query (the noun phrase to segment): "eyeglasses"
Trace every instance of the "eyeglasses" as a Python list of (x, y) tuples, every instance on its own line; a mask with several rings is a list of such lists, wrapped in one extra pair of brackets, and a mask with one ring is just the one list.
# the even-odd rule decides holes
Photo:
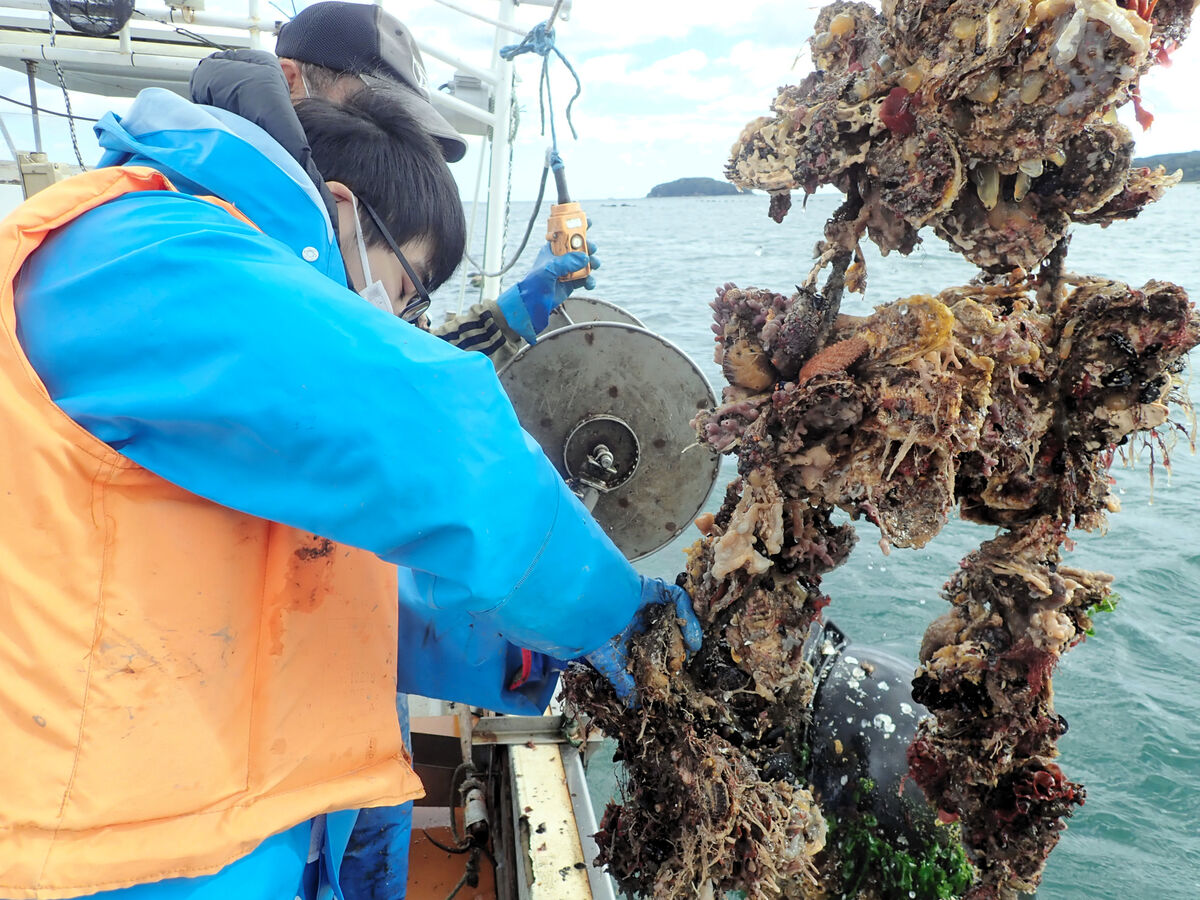
[(431, 299), (422, 281), (405, 257), (387, 229), (378, 213), (364, 200), (359, 197), (358, 202), (368, 213), (383, 236), (390, 249), (399, 261), (415, 287), (417, 296), (408, 302), (400, 313), (400, 317), (410, 323), (416, 323), (431, 305)]

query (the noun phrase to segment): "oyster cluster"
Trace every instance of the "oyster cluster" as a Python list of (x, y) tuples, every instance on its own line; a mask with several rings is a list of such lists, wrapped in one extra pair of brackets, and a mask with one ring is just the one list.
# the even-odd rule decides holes
[[(827, 244), (850, 251), (865, 233), (883, 251), (911, 252), (925, 224), (975, 264), (990, 272), (1030, 271), (1054, 249), (1072, 221), (1104, 224), (1133, 216), (1178, 178), (1161, 170), (1131, 169), (1134, 139), (1112, 114), (1117, 105), (1138, 100), (1137, 81), (1150, 66), (1162, 62), (1186, 35), (1196, 0), (1130, 0), (1128, 9), (1112, 0), (933, 0), (884, 0), (881, 12), (866, 3), (839, 1), (821, 9), (811, 43), (815, 71), (797, 85), (782, 88), (772, 105), (773, 115), (750, 122), (734, 146), (726, 174), (737, 186), (771, 192), (773, 217), (780, 221), (790, 205), (790, 192), (832, 184), (848, 196), (846, 213), (826, 229)], [(1153, 118), (1138, 106), (1141, 122)]]
[[(1112, 577), (1067, 566), (1071, 529), (1096, 530), (1119, 508), (1107, 472), (1123, 444), (1165, 445), (1173, 407), (1191, 412), (1182, 377), (1188, 352), (1200, 343), (1200, 316), (1180, 286), (1154, 280), (1140, 287), (1067, 271), (1068, 225), (1133, 217), (1176, 177), (1131, 167), (1132, 139), (1111, 113), (1136, 95), (1138, 77), (1186, 36), (1194, 1), (1040, 0), (985, 4), (974, 0), (885, 0), (882, 10), (840, 0), (821, 11), (811, 51), (818, 70), (775, 98), (774, 116), (752, 122), (735, 147), (728, 174), (736, 184), (770, 190), (772, 217), (783, 219), (793, 190), (833, 183), (847, 195), (817, 248), (817, 261), (792, 294), (725, 284), (712, 302), (715, 357), (727, 381), (719, 405), (694, 419), (698, 442), (736, 458), (738, 472), (717, 512), (697, 519), (700, 534), (679, 577), (705, 629), (702, 650), (687, 657), (672, 615), (659, 611), (630, 650), (641, 705), (628, 710), (598, 674), (577, 666), (564, 679), (568, 703), (616, 740), (627, 772), (623, 801), (609, 805), (597, 837), (603, 861), (624, 891), (657, 898), (715, 898), (734, 888), (752, 898), (932, 898), (963, 894), (973, 900), (1010, 900), (1035, 888), (1067, 818), (1086, 794), (1055, 762), (1066, 723), (1054, 710), (1051, 678), (1060, 656), (1090, 634), (1093, 613), (1113, 608)], [(928, 711), (908, 749), (909, 773), (945, 828), (926, 847), (881, 847), (882, 833), (851, 832), (811, 785), (814, 656), (806, 643), (830, 598), (821, 592), (821, 576), (847, 561), (857, 537), (845, 516), (873, 522), (885, 548), (920, 548), (935, 538), (953, 513), (996, 534), (964, 559), (943, 590), (952, 610), (931, 624), (921, 646), (911, 697)], [(864, 288), (861, 236), (907, 254), (925, 225), (981, 268), (972, 283), (899, 299), (860, 317), (840, 313), (842, 293)]]
[[(913, 696), (936, 716), (923, 722), (909, 753), (912, 774), (944, 821), (957, 821), (978, 879), (970, 897), (1009, 897), (1034, 888), (1066, 817), (1085, 794), (1053, 763), (1065, 724), (1054, 712), (1050, 677), (1060, 656), (1089, 632), (1092, 613), (1110, 603), (1110, 577), (1069, 568), (1061, 561), (1070, 526), (1096, 530), (1117, 507), (1106, 475), (1116, 447), (1141, 434), (1159, 440), (1172, 402), (1186, 407), (1181, 378), (1187, 352), (1200, 342), (1200, 317), (1180, 287), (1155, 281), (1141, 287), (1045, 270), (1016, 283), (961, 286), (884, 305), (868, 316), (828, 315), (829, 305), (802, 289), (790, 296), (726, 285), (714, 301), (718, 356), (729, 380), (720, 406), (695, 418), (698, 439), (737, 458), (739, 472), (717, 514), (696, 521), (704, 537), (690, 549), (681, 579), (705, 628), (704, 648), (688, 661), (672, 622), (658, 622), (635, 646), (632, 668), (643, 700), (637, 711), (619, 705), (603, 680), (579, 669), (568, 676), (568, 697), (620, 744), (631, 788), (623, 804), (609, 807), (599, 838), (604, 860), (623, 888), (666, 899), (741, 887), (752, 897), (815, 897), (837, 880), (838, 862), (825, 853), (823, 815), (806, 782), (804, 730), (814, 687), (802, 640), (829, 600), (820, 590), (821, 575), (844, 562), (856, 542), (850, 525), (834, 523), (834, 509), (871, 520), (891, 547), (921, 547), (936, 536), (955, 507), (964, 519), (1006, 529), (966, 559), (944, 592), (954, 609), (931, 625), (923, 643)], [(801, 315), (812, 328), (789, 327)]]
[(729, 889), (744, 889), (750, 897), (819, 897), (821, 881), (817, 860), (826, 843), (826, 822), (805, 777), (803, 740), (813, 693), (812, 669), (803, 654), (803, 637), (827, 598), (819, 592), (820, 574), (844, 560), (856, 540), (852, 527), (832, 524), (825, 511), (786, 499), (767, 469), (757, 470), (731, 484), (721, 511), (699, 523), (708, 535), (690, 549), (687, 573), (680, 578), (691, 593), (706, 634), (701, 650), (688, 658), (672, 613), (652, 610), (646, 632), (635, 640), (630, 667), (638, 686), (639, 708), (629, 710), (616, 698), (607, 682), (590, 669), (572, 666), (563, 681), (567, 706), (616, 739), (626, 781), (624, 802), (610, 804), (600, 822), (598, 864), (604, 864), (626, 894), (670, 900), (723, 897)]

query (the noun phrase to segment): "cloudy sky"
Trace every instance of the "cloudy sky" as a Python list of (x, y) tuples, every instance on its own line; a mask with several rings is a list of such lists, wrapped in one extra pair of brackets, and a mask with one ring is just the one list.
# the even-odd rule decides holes
[[(579, 199), (641, 197), (655, 184), (685, 175), (720, 178), (729, 149), (745, 122), (765, 113), (778, 85), (801, 79), (810, 67), (806, 44), (820, 3), (797, 0), (575, 0), (569, 20), (559, 24), (557, 42), (580, 76), (584, 90), (573, 110), (578, 139), (571, 139), (563, 114), (575, 84), (560, 61), (551, 62), (550, 72), (559, 141), (573, 193)], [(1143, 82), (1142, 95), (1157, 120), (1147, 133), (1135, 127), (1139, 154), (1200, 149), (1200, 119), (1191, 86), (1200, 81), (1199, 39), (1178, 52), (1171, 68), (1154, 70)], [(481, 67), (490, 63), (494, 28), (466, 17), (435, 0), (386, 0), (385, 6), (407, 24), (420, 40), (448, 51)], [(539, 134), (538, 105), (539, 58), (529, 55), (518, 58), (520, 126), (513, 159), (513, 199), (533, 199), (549, 137)], [(473, 194), (482, 139), (473, 137), (471, 154), (453, 167), (465, 198)], [(0, 102), (6, 123), (18, 144), (29, 144), (28, 114), (21, 108)], [(94, 115), (108, 108), (120, 109), (128, 103), (72, 94), (75, 112)], [(51, 152), (63, 160), (74, 157), (64, 128), (56, 123), (47, 127)], [(26, 99), (25, 78), (0, 70), (0, 94)], [(547, 16), (548, 8), (524, 4), (516, 9), (516, 24), (525, 30)], [(450, 0), (455, 4), (494, 17), (499, 5), (495, 0)], [(61, 91), (42, 84), (39, 97), (45, 107), (62, 110)], [(432, 84), (440, 84), (452, 75), (451, 67), (427, 57)], [(206, 9), (241, 13), (247, 7), (236, 0), (207, 0)], [(291, 0), (264, 1), (264, 12), (291, 13)], [(89, 127), (82, 127), (80, 137), (85, 159), (95, 158)], [(138, 0), (141, 8), (157, 6), (156, 0)]]

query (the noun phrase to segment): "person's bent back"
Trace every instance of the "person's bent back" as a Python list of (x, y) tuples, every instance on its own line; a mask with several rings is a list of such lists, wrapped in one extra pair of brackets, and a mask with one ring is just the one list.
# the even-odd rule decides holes
[[(333, 881), (356, 808), (403, 803), (422, 791), (403, 756), (394, 705), (397, 637), (395, 563), (412, 569), (419, 601), (461, 613), (518, 645), (564, 659), (587, 656), (633, 701), (623, 656), (635, 613), (647, 602), (673, 602), (694, 640), (699, 629), (683, 591), (640, 578), (521, 429), (486, 357), (460, 351), (399, 319), (425, 285), (449, 274), (438, 260), (461, 226), (405, 195), (421, 215), (407, 238), (397, 198), (330, 180), (337, 222), (332, 222), (315, 184), (277, 141), (244, 119), (154, 89), (143, 92), (123, 119), (109, 114), (97, 125), (105, 166), (49, 188), (0, 225), (0, 324), (9, 338), (0, 345), (0, 474), (9, 510), (0, 547), (6, 622), (0, 649), (0, 897), (71, 897), (153, 884), (155, 899), (191, 896), (200, 883), (238, 898), (314, 896), (321, 879)], [(401, 171), (430, 145), (406, 145), (382, 125), (355, 136), (377, 154), (363, 172)], [(305, 123), (312, 143), (321, 142), (319, 115)]]

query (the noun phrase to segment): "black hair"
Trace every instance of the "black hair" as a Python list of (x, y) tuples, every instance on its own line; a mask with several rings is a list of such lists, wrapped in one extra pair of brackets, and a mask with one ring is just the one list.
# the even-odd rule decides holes
[(302, 75), (305, 87), (311, 92), (310, 96), (320, 97), (328, 95), (342, 78), (352, 78), (358, 82), (357, 76), (319, 65), (298, 60), (295, 61)]
[[(430, 292), (447, 281), (461, 260), (465, 245), (465, 219), (457, 186), (436, 140), (423, 130), (391, 90), (363, 87), (338, 104), (318, 97), (299, 101), (294, 106), (311, 148), (313, 161), (325, 180), (341, 182), (379, 214), (397, 245), (423, 237), (431, 243), (433, 252), (426, 287)], [(367, 211), (359, 209), (360, 221), (368, 246), (386, 243)]]

